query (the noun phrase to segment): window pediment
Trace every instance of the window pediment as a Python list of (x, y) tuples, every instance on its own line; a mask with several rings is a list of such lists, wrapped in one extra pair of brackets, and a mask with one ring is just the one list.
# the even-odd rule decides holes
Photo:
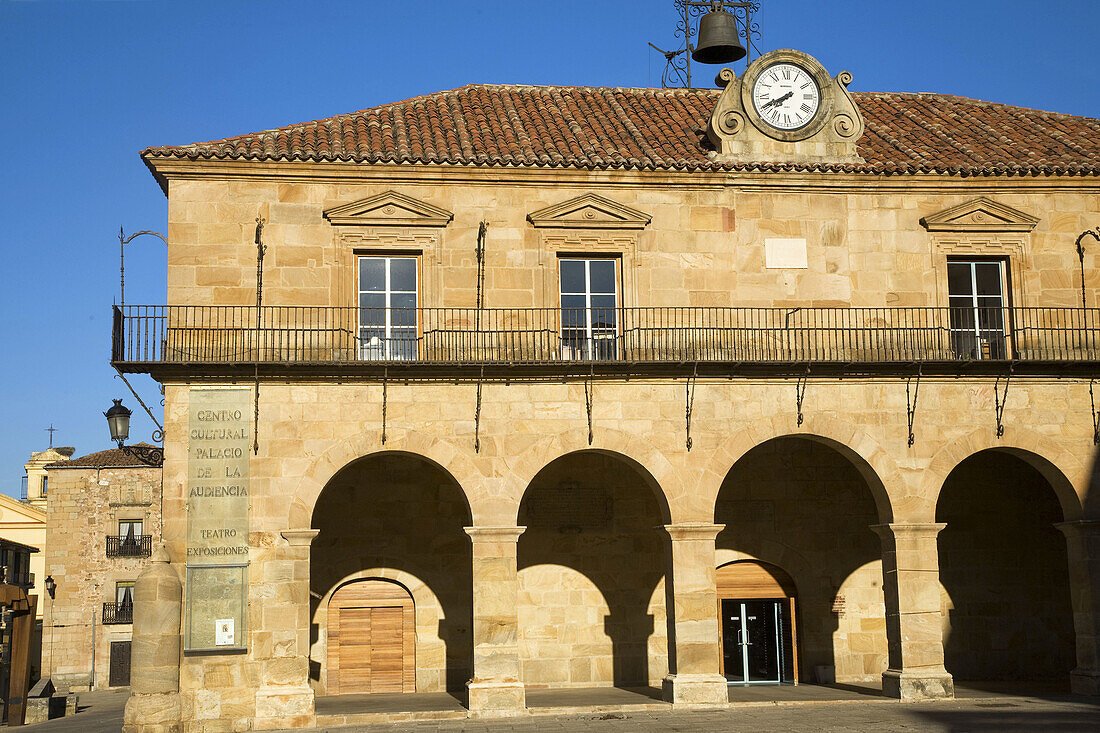
[(393, 191), (388, 191), (371, 197), (325, 210), (323, 216), (334, 225), (349, 226), (445, 227), (454, 217), (453, 213), (403, 194)]
[(928, 232), (1031, 232), (1040, 219), (986, 197), (980, 197), (920, 219), (920, 223)]
[(653, 219), (650, 215), (607, 198), (594, 194), (587, 194), (529, 213), (527, 219), (537, 228), (617, 229), (643, 229)]

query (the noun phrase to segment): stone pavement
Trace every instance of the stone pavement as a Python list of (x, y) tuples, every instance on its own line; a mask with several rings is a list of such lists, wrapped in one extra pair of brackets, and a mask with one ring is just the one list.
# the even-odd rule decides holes
[[(483, 720), (447, 720), (330, 728), (317, 730), (428, 733), (461, 732), (472, 733), (497, 733), (554, 731), (558, 733), (655, 733), (659, 732), (714, 733), (733, 731), (803, 733), (822, 731), (847, 732), (879, 731), (886, 732), (941, 731), (945, 733), (1060, 731), (1071, 733), (1100, 732), (1100, 699), (1053, 695), (1041, 696), (1001, 696), (969, 697), (952, 701), (907, 704), (873, 698), (787, 703), (744, 703), (726, 710), (689, 712), (640, 709), (634, 711), (562, 716), (536, 715), (519, 718)], [(82, 693), (78, 715), (28, 727), (36, 733), (114, 733), (120, 730), (126, 692)]]
[(1043, 731), (1081, 732), (1100, 731), (1100, 701), (1089, 701), (1082, 698), (1041, 699), (1037, 698), (991, 698), (914, 704), (849, 702), (758, 705), (736, 707), (721, 711), (609, 713), (582, 716), (532, 717), (478, 721), (454, 720), (329, 729), (335, 731), (407, 731), (411, 733), (458, 731), (469, 733), (517, 733), (551, 731), (559, 733), (655, 733), (659, 732), (714, 733), (734, 731), (805, 733), (824, 731), (847, 732), (881, 731), (885, 732), (942, 731), (946, 733), (993, 731), (1000, 733)]

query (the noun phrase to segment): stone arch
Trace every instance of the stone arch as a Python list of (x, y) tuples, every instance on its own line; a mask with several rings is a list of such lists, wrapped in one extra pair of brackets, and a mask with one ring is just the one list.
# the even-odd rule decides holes
[(713, 521), (718, 494), (730, 470), (751, 450), (773, 439), (786, 437), (807, 439), (829, 446), (846, 458), (862, 476), (874, 499), (880, 522), (887, 523), (895, 521), (895, 513), (907, 518), (925, 512), (934, 516), (935, 494), (912, 494), (897, 465), (884, 448), (859, 428), (839, 420), (820, 416), (807, 416), (802, 426), (792, 429), (789, 417), (783, 416), (756, 422), (723, 441), (711, 456), (700, 476), (698, 490), (695, 494), (691, 518), (697, 521)]
[(321, 598), (310, 622), (319, 629), (318, 639), (310, 646), (309, 660), (320, 665), (322, 685), (327, 688), (328, 652), (327, 635), (329, 603), (336, 591), (350, 583), (363, 580), (384, 580), (392, 582), (404, 588), (413, 598), (416, 633), (417, 691), (430, 687), (430, 680), (421, 679), (427, 674), (436, 670), (444, 659), (446, 651), (445, 641), (439, 636), (439, 621), (444, 618), (442, 604), (429, 586), (412, 574), (398, 569), (386, 567), (375, 567), (348, 574), (332, 585)]
[(619, 430), (598, 427), (593, 429), (593, 441), (589, 443), (587, 431), (581, 429), (566, 431), (557, 435), (545, 437), (522, 451), (518, 460), (512, 465), (507, 486), (513, 493), (510, 497), (510, 517), (517, 517), (524, 494), (540, 471), (555, 461), (571, 453), (588, 452), (600, 453), (623, 459), (651, 482), (665, 522), (683, 521), (678, 515), (677, 508), (687, 498), (681, 473), (661, 450), (647, 439)]
[(1047, 481), (1054, 491), (1062, 508), (1064, 521), (1074, 521), (1082, 518), (1084, 512), (1081, 496), (1085, 494), (1089, 479), (1087, 467), (1071, 452), (1050, 438), (1029, 430), (1009, 427), (1002, 438), (997, 438), (994, 430), (990, 428), (976, 429), (940, 448), (923, 474), (923, 482), (920, 488), (920, 495), (931, 499), (932, 513), (916, 521), (935, 522), (935, 507), (943, 487), (952, 471), (968, 457), (987, 450), (1001, 451), (1016, 456), (1037, 470)]
[(467, 453), (449, 441), (408, 429), (393, 428), (388, 431), (386, 445), (381, 445), (375, 433), (364, 433), (339, 441), (317, 457), (299, 480), (292, 494), (287, 513), (287, 528), (310, 527), (313, 511), (321, 492), (334, 476), (354, 461), (378, 454), (406, 454), (426, 460), (445, 472), (457, 483), (464, 497), (474, 525), (478, 524), (480, 502), (474, 501), (470, 494), (472, 489), (485, 483), (486, 477)]

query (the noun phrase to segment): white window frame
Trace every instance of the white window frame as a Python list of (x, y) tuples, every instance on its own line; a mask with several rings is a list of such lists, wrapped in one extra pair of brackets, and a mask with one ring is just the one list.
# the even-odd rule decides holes
[[(384, 254), (358, 253), (355, 260), (357, 285), (356, 294), (357, 322), (356, 341), (358, 345), (358, 352), (360, 360), (415, 360), (417, 356), (417, 342), (420, 327), (419, 314), (421, 299), (420, 286), (421, 288), (420, 256), (416, 254)], [(362, 342), (362, 334), (364, 329), (380, 327), (374, 324), (364, 324), (361, 297), (364, 292), (384, 293), (385, 297), (383, 333), (383, 342), (379, 345)], [(393, 324), (393, 315), (392, 296), (396, 293), (404, 294), (413, 292), (415, 298), (413, 331), (414, 335), (410, 354), (409, 346), (404, 339), (398, 340), (392, 335), (396, 329), (407, 330), (409, 326)], [(361, 261), (368, 258), (384, 261), (385, 282), (383, 291), (364, 291), (361, 275)], [(391, 287), (391, 265), (394, 260), (411, 260), (414, 265), (414, 289), (410, 291), (394, 291)]]
[[(954, 256), (947, 259), (948, 277), (949, 328), (952, 336), (952, 348), (958, 356), (980, 359), (1006, 359), (1011, 357), (1009, 307), (1009, 261), (999, 257), (963, 256)], [(979, 295), (977, 284), (977, 268), (978, 264), (997, 265), (999, 272), (999, 291), (999, 296)], [(1001, 329), (981, 328), (981, 311), (990, 307), (979, 305), (979, 297), (999, 297), (998, 308), (1001, 312)], [(950, 269), (952, 265), (968, 265), (970, 272), (970, 291), (968, 295), (952, 293), (950, 289)], [(969, 297), (972, 323), (970, 327), (958, 327), (955, 322), (955, 313), (962, 308), (954, 305), (956, 299)], [(974, 342), (976, 348), (970, 355), (963, 354), (958, 348), (957, 334), (964, 334)], [(994, 346), (982, 335), (991, 332), (999, 333), (1000, 349), (1004, 353), (994, 353)], [(982, 346), (988, 346), (989, 350), (985, 351)]]
[[(566, 307), (563, 301), (565, 296), (584, 296), (584, 346), (580, 349), (567, 345), (566, 332), (580, 330), (575, 328), (566, 329), (563, 317), (560, 329), (563, 360), (613, 360), (619, 357), (619, 347), (618, 340), (621, 333), (621, 292), (622, 262), (619, 256), (562, 255), (557, 258), (558, 278), (558, 296), (559, 314), (565, 313)], [(592, 296), (614, 295), (615, 324), (613, 329), (595, 328), (593, 324), (593, 311)], [(585, 281), (585, 293), (565, 292), (561, 271), (562, 264), (567, 261), (578, 261), (584, 263)], [(614, 293), (593, 292), (591, 280), (591, 262), (611, 262), (614, 268)], [(610, 339), (610, 353), (601, 342)], [(601, 347), (605, 348), (604, 353), (600, 353)]]

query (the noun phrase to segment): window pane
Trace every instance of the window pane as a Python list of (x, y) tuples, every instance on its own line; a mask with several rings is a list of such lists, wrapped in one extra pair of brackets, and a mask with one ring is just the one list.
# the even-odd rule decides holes
[(390, 304), (392, 308), (412, 309), (416, 307), (417, 296), (415, 292), (412, 293), (392, 293), (390, 300)]
[(975, 265), (976, 269), (977, 291), (979, 295), (994, 295), (999, 296), (1002, 294), (1001, 279), (1001, 264), (995, 263), (978, 263)]
[(415, 292), (416, 288), (416, 260), (413, 258), (394, 258), (390, 260), (390, 287), (392, 291), (410, 291)]
[(590, 260), (590, 274), (591, 292), (596, 293), (616, 293), (615, 260), (608, 259)]
[(584, 295), (561, 295), (561, 304), (563, 309), (570, 308), (568, 309), (577, 308), (582, 309), (586, 307), (586, 300)]
[(568, 260), (562, 259), (560, 263), (561, 293), (585, 293), (585, 277), (584, 268), (585, 262), (582, 260)]
[(415, 328), (416, 324), (416, 317), (417, 311), (413, 308), (395, 308), (390, 311), (390, 321), (391, 327), (411, 327)]
[(616, 299), (614, 295), (593, 295), (591, 298), (591, 304), (593, 308), (609, 309), (613, 310), (616, 305)]
[(360, 269), (360, 291), (383, 291), (385, 288), (385, 258), (377, 257), (362, 257), (359, 259)]
[(949, 294), (953, 296), (960, 295), (972, 295), (973, 293), (971, 274), (971, 263), (955, 262), (948, 262), (948, 274)]

